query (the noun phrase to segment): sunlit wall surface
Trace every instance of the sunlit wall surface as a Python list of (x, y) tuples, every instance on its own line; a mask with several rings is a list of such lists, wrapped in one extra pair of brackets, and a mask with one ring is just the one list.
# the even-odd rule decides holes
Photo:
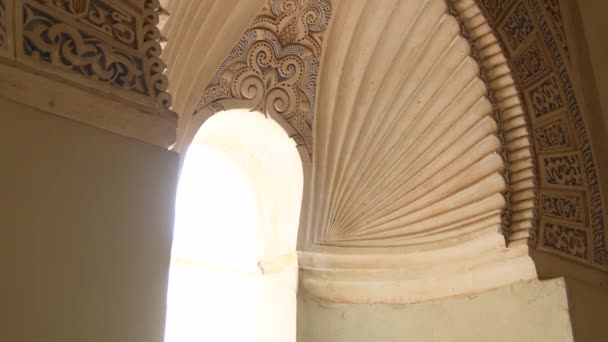
[(284, 342), (295, 341), (297, 273), (295, 251), (302, 193), (302, 169), (299, 155), (292, 141), (278, 124), (260, 114), (241, 111), (231, 111), (217, 114), (208, 120), (199, 131), (186, 156), (178, 189), (174, 238), (170, 274), (165, 342), (224, 341), (241, 341)]

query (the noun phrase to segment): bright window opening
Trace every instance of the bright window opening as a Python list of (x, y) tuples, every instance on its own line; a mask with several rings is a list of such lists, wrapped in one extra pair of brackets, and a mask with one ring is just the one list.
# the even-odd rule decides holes
[(276, 122), (259, 114), (246, 111), (227, 111), (215, 115), (206, 121), (197, 134), (186, 155), (178, 188), (172, 257), (170, 272), (165, 342), (234, 341), (289, 342), (296, 339), (297, 258), (295, 253), (303, 184), (302, 165), (294, 143)]

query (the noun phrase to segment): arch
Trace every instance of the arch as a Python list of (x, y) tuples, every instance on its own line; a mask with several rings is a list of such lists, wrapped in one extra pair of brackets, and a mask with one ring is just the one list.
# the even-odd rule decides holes
[[(218, 286), (211, 277), (206, 285), (213, 293), (205, 298), (214, 304), (216, 296), (226, 296), (227, 305), (233, 302), (230, 298), (237, 298), (256, 310), (250, 319), (257, 319), (257, 333), (260, 341), (284, 341), (295, 340), (297, 273), (296, 249), (303, 181), (301, 161), (293, 143), (278, 124), (260, 114), (239, 110), (219, 113), (207, 121), (199, 130), (186, 153), (178, 194), (176, 229), (173, 251), (172, 274), (169, 298), (170, 314), (175, 312), (177, 294), (185, 292), (177, 280), (190, 274), (203, 276), (220, 275), (225, 279), (236, 278), (250, 285), (253, 290), (237, 289), (235, 285), (225, 284)], [(223, 293), (223, 287), (232, 288), (239, 293)], [(248, 302), (241, 292), (259, 302)], [(195, 297), (184, 299), (190, 301), (197, 298), (196, 293), (185, 293)], [(170, 338), (177, 329), (168, 329)], [(212, 171), (222, 165), (228, 165), (216, 171)], [(281, 320), (280, 328), (276, 326), (277, 320)], [(169, 317), (169, 325), (176, 322)], [(203, 308), (211, 304), (200, 303)]]
[(184, 154), (192, 143), (200, 129), (205, 123), (208, 120), (218, 113), (235, 110), (240, 111), (247, 111), (254, 115), (263, 115), (271, 119), (277, 123), (294, 142), (300, 156), (302, 163), (306, 164), (310, 162), (310, 156), (308, 151), (304, 145), (300, 144), (296, 137), (297, 133), (291, 124), (279, 114), (271, 112), (264, 114), (256, 110), (251, 108), (251, 101), (244, 99), (222, 99), (200, 109), (192, 116), (191, 120), (185, 128), (180, 137), (179, 144), (173, 148), (181, 154)]

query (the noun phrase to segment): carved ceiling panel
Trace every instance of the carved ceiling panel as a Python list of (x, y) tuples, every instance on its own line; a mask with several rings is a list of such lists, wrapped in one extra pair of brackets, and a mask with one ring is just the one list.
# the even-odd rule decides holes
[(522, 92), (529, 123), (533, 134), (533, 143), (538, 175), (538, 226), (537, 237), (531, 241), (532, 245), (545, 252), (561, 256), (608, 271), (608, 257), (603, 205), (598, 180), (598, 174), (587, 129), (583, 120), (578, 98), (572, 83), (568, 67), (569, 59), (566, 35), (559, 0), (477, 0), (503, 43), (507, 56), (514, 68), (514, 75)]

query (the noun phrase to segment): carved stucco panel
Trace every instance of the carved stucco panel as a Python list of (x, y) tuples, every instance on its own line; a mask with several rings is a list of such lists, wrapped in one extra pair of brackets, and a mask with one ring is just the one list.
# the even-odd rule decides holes
[(564, 256), (608, 271), (608, 255), (604, 214), (595, 162), (587, 129), (584, 124), (567, 65), (569, 60), (563, 16), (558, 0), (476, 0), (480, 4), (491, 24), (497, 31), (501, 38), (515, 69), (515, 75), (519, 88), (523, 91), (527, 114), (534, 136), (534, 151), (536, 156), (539, 179), (540, 203), (538, 239), (532, 240), (531, 244), (543, 251)]
[(152, 107), (157, 112), (172, 116), (169, 110), (172, 100), (167, 92), (168, 82), (163, 73), (166, 67), (159, 57), (161, 52), (159, 31), (156, 27), (161, 10), (157, 0), (145, 0), (143, 8), (137, 10), (121, 2), (98, 0), (70, 1), (50, 0), (15, 0), (16, 56), (17, 61), (30, 67), (94, 89), (98, 88), (145, 107)]
[[(214, 112), (239, 106), (243, 107), (285, 120), (291, 127), (292, 137), (298, 145), (304, 145), (309, 154), (312, 152), (312, 126), (315, 114), (317, 77), (319, 72), (319, 60), (321, 52), (322, 38), (331, 18), (331, 7), (328, 0), (300, 0), (296, 1), (272, 0), (263, 8), (228, 56), (224, 60), (212, 80), (203, 93), (193, 115), (206, 111)], [(237, 106), (233, 100), (243, 100)]]

